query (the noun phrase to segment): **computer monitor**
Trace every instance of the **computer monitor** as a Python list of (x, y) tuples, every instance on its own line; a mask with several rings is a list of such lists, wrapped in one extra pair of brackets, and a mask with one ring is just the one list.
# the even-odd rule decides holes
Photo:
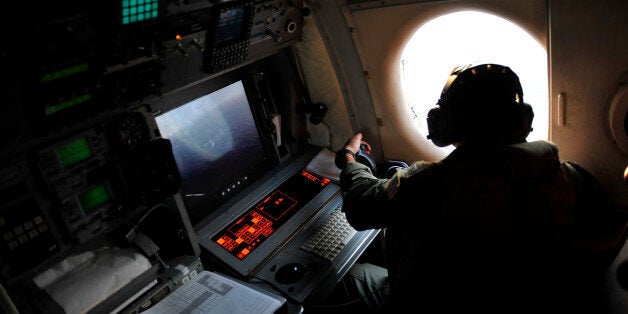
[(176, 162), (182, 178), (182, 195), (191, 220), (194, 224), (203, 219), (219, 205), (227, 200), (279, 163), (270, 136), (261, 131), (262, 103), (258, 101), (253, 85), (245, 71), (237, 71), (204, 83), (200, 83), (173, 95), (166, 101), (175, 104), (171, 109), (162, 111), (155, 119), (161, 136), (171, 141)]

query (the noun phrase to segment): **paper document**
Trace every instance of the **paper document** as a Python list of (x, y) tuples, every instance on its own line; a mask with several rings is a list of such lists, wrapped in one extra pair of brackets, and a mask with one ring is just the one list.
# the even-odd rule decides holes
[(310, 162), (306, 167), (306, 169), (319, 175), (327, 178), (333, 181), (338, 182), (339, 180), (341, 169), (337, 168), (335, 164), (335, 157), (336, 153), (332, 151), (327, 148), (323, 148)]
[(135, 249), (123, 249), (116, 247), (103, 247), (97, 249), (70, 256), (36, 276), (32, 279), (40, 288), (44, 290), (64, 309), (64, 313), (71, 314), (85, 313), (113, 294), (152, 267), (150, 261)]
[(162, 300), (142, 313), (228, 313), (232, 314), (243, 313), (273, 313), (285, 303), (285, 298), (267, 293), (262, 292), (242, 283), (217, 273), (207, 271), (203, 271)]

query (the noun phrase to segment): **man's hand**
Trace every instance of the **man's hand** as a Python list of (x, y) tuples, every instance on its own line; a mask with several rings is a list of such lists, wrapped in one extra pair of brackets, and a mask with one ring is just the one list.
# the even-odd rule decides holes
[(361, 145), (363, 145), (363, 149), (365, 154), (370, 154), (371, 150), (371, 148), (369, 144), (363, 140), (363, 136), (361, 132), (357, 133), (354, 136), (348, 140), (344, 147), (354, 152), (355, 153), (357, 153), (360, 148)]
[(339, 162), (344, 165), (349, 162), (356, 162), (355, 155), (362, 147), (363, 152), (370, 155), (371, 149), (369, 144), (363, 140), (362, 133), (358, 132), (352, 137), (347, 141), (343, 148), (347, 149), (354, 153), (353, 155), (349, 154), (348, 153), (344, 155), (344, 162)]
[(364, 154), (370, 154), (371, 150), (370, 146), (367, 142), (363, 141), (362, 133), (357, 133), (346, 142), (342, 149), (338, 150), (335, 157), (335, 164), (339, 169), (343, 169), (347, 163), (356, 161), (356, 156), (357, 152), (361, 149)]

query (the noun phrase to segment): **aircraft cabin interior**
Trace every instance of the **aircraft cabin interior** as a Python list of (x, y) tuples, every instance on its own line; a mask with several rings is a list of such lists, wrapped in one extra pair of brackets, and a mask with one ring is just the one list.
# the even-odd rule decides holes
[[(380, 165), (442, 159), (454, 150), (454, 146), (438, 147), (428, 139), (427, 113), (434, 107), (453, 67), (478, 62), (505, 64), (519, 75), (526, 99), (535, 112), (529, 141), (548, 140), (558, 145), (561, 159), (572, 161), (590, 171), (612, 200), (617, 213), (614, 242), (608, 244), (612, 253), (604, 278), (607, 307), (612, 314), (628, 312), (628, 249), (625, 219), (628, 212), (628, 2), (623, 0), (380, 0), (70, 0), (60, 2), (18, 3), (3, 12), (0, 42), (2, 113), (0, 170), (0, 308), (7, 313), (221, 313), (305, 313), (330, 312), (336, 287), (354, 263), (372, 259), (382, 246), (384, 233), (376, 229), (358, 231), (349, 226), (342, 211), (343, 198), (332, 156), (358, 131), (371, 146), (371, 157)], [(342, 235), (335, 234), (333, 251), (323, 251), (316, 242), (331, 223), (343, 226)]]

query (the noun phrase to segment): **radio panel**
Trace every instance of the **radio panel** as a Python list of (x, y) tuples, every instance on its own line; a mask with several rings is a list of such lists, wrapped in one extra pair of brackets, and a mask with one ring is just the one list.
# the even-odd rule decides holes
[(70, 233), (75, 235), (80, 242), (85, 242), (94, 236), (108, 229), (102, 221), (103, 217), (110, 215), (116, 205), (112, 202), (116, 199), (112, 189), (110, 178), (92, 178), (95, 170), (110, 161), (107, 155), (110, 151), (103, 134), (92, 128), (66, 140), (51, 145), (37, 152), (37, 164), (43, 176), (48, 188), (56, 196), (60, 206), (59, 213)]
[(26, 154), (15, 157), (13, 161), (0, 168), (0, 245), (1, 275), (6, 278), (14, 277), (76, 246), (106, 235), (122, 226), (127, 225), (152, 206), (178, 191), (180, 180), (168, 141), (154, 137), (149, 131), (147, 120), (150, 113), (142, 107), (128, 113), (124, 113), (75, 134)]
[(86, 174), (89, 169), (94, 168), (106, 162), (105, 149), (105, 143), (102, 134), (97, 134), (94, 129), (90, 129), (74, 137), (52, 145), (38, 152), (38, 164), (44, 177), (51, 188), (54, 189), (59, 197), (65, 197), (86, 187), (87, 183)]
[(53, 233), (53, 227), (47, 222), (51, 219), (47, 215), (47, 211), (51, 206), (50, 200), (37, 191), (34, 176), (26, 161), (20, 160), (6, 166), (0, 170), (0, 202), (0, 233), (2, 237), (0, 244), (0, 257), (1, 265), (0, 274), (5, 277), (9, 277), (13, 274), (21, 272), (43, 261), (60, 250), (60, 246)]

